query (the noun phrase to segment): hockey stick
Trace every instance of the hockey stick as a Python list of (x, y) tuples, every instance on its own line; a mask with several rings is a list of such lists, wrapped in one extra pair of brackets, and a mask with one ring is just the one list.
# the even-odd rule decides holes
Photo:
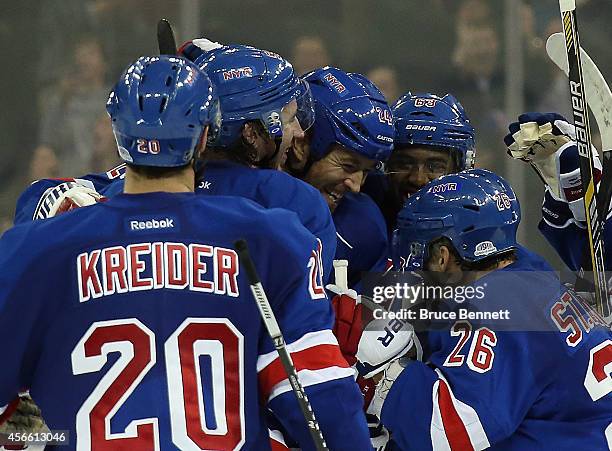
[(600, 218), (600, 209), (597, 205), (598, 196), (594, 178), (594, 162), (592, 152), (588, 113), (585, 93), (581, 62), (581, 56), (576, 14), (575, 0), (559, 0), (560, 9), (562, 18), (569, 67), (568, 74), (574, 122), (576, 133), (576, 141), (580, 158), (580, 169), (584, 199), (586, 221), (591, 264), (595, 289), (595, 296), (597, 307), (604, 317), (609, 317), (611, 313), (608, 297), (607, 283), (605, 275), (602, 232), (603, 222)]
[[(602, 178), (599, 189), (599, 198), (597, 202), (601, 204), (600, 213), (602, 219), (607, 216), (612, 196), (612, 92), (605, 79), (594, 62), (585, 50), (581, 47), (581, 56), (583, 75), (585, 82), (585, 92), (587, 103), (596, 121), (601, 136), (602, 148)], [(546, 50), (549, 57), (567, 76), (569, 70), (563, 33), (554, 33), (547, 39)]]
[[(602, 141), (602, 151), (607, 152), (612, 151), (612, 93), (605, 79), (594, 62), (585, 50), (581, 48), (581, 58), (583, 75), (585, 83), (584, 88), (587, 103), (593, 114), (598, 126)], [(551, 35), (548, 39), (546, 45), (546, 50), (550, 59), (567, 75), (569, 70), (567, 56), (565, 46), (565, 39), (563, 33), (558, 32)]]
[(240, 262), (246, 271), (252, 293), (258, 306), (262, 319), (278, 353), (292, 388), (296, 396), (311, 436), (318, 451), (328, 451), (328, 449), (312, 408), (305, 392), (298, 378), (297, 372), (287, 348), (283, 337), (273, 311), (270, 305), (258, 275), (253, 261), (250, 256), (247, 244), (245, 240), (241, 239), (234, 243), (234, 247), (239, 257)]
[(177, 50), (176, 41), (172, 27), (170, 23), (167, 19), (160, 19), (157, 25), (157, 36), (158, 44), (160, 55), (177, 55)]
[[(348, 266), (348, 260), (333, 260), (334, 274), (334, 281), (335, 285), (344, 290), (348, 290), (348, 274), (347, 270)], [(381, 306), (375, 302), (372, 298), (363, 294), (359, 294), (357, 302), (361, 304), (365, 307), (372, 312), (380, 310)]]

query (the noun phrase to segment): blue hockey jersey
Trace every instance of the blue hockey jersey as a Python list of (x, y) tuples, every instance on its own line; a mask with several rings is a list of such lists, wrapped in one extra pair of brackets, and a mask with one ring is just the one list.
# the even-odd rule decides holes
[(257, 169), (227, 160), (212, 160), (206, 162), (196, 188), (196, 193), (205, 194), (230, 195), (244, 197), (252, 200), (266, 208), (282, 208), (295, 212), (304, 226), (314, 235), (321, 240), (324, 275), (324, 279), (327, 283), (332, 267), (332, 263), (336, 250), (336, 230), (328, 207), (319, 192), (308, 184), (283, 172), (269, 169)]
[[(198, 194), (232, 195), (247, 198), (266, 208), (283, 208), (296, 213), (304, 226), (321, 241), (324, 273), (324, 281), (328, 279), (336, 249), (336, 233), (329, 209), (317, 190), (305, 183), (280, 171), (250, 168), (234, 162), (213, 160), (206, 163), (203, 173), (199, 174), (196, 190)], [(46, 217), (45, 212), (51, 202), (76, 183), (89, 187), (106, 196), (111, 197), (123, 191), (123, 180), (125, 173), (125, 165), (121, 165), (103, 174), (89, 174), (78, 179), (44, 179), (31, 184), (18, 199), (15, 217), (15, 224)]]
[(0, 381), (0, 406), (6, 405), (21, 390), (28, 387), (50, 428), (70, 431), (70, 450), (82, 446), (108, 450), (199, 449), (269, 449), (268, 433), (262, 412), (266, 404), (304, 449), (314, 449), (295, 398), (273, 345), (264, 328), (232, 244), (236, 239), (245, 238), (321, 427), (331, 449), (370, 449), (367, 427), (362, 411), (362, 398), (331, 331), (333, 314), (322, 284), (317, 240), (302, 226), (294, 213), (279, 209), (266, 210), (248, 200), (235, 197), (154, 193), (137, 195), (119, 194), (106, 202), (43, 221), (36, 221), (14, 227), (0, 239), (0, 342), (4, 343)]
[(416, 361), (408, 365), (391, 387), (382, 409), (382, 422), (391, 432), (396, 450), (481, 450), (487, 448), (498, 450), (607, 450), (612, 442), (612, 379), (609, 372), (612, 359), (612, 334), (597, 314), (563, 287), (552, 272), (533, 272), (531, 264), (519, 261), (505, 268), (489, 273), (475, 283), (475, 287), (484, 287), (484, 300), (470, 300), (463, 304), (447, 305), (450, 311), (490, 312), (510, 310), (508, 323), (473, 318), (449, 322), (453, 327), (442, 330), (430, 329), (426, 336), (428, 346), (422, 362)]
[(360, 280), (363, 272), (385, 272), (389, 256), (388, 239), (385, 221), (378, 207), (369, 196), (359, 193), (346, 193), (333, 214), (333, 218), (338, 239), (335, 259), (344, 259), (348, 261), (348, 275), (349, 287), (354, 287)]

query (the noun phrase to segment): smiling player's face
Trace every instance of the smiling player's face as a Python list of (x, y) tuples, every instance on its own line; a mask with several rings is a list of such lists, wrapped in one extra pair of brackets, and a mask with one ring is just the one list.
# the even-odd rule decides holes
[(408, 148), (400, 148), (394, 150), (386, 166), (387, 178), (396, 199), (402, 205), (407, 198), (419, 190), (429, 182), (449, 173), (456, 172), (455, 165), (452, 156), (452, 152), (445, 150), (434, 149), (423, 147), (412, 147)]
[(321, 159), (313, 163), (306, 174), (304, 180), (319, 190), (323, 196), (332, 212), (334, 211), (344, 195), (348, 192), (359, 192), (368, 172), (375, 168), (376, 162), (368, 159), (354, 152), (339, 144), (334, 144), (327, 155)]

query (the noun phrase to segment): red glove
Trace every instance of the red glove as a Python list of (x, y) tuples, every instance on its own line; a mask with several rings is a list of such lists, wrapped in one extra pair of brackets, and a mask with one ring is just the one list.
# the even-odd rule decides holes
[[(343, 290), (334, 296), (331, 302), (335, 313), (335, 320), (333, 332), (338, 341), (340, 349), (345, 359), (350, 365), (354, 365), (357, 361), (356, 356), (359, 342), (364, 328), (362, 314), (362, 305), (358, 301), (358, 296), (354, 290)], [(336, 293), (335, 286), (327, 286), (329, 290)]]

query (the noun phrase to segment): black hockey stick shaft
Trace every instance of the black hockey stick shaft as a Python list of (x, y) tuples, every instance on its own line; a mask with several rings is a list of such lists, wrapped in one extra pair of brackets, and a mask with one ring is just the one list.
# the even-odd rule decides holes
[(255, 267), (253, 260), (250, 256), (247, 244), (245, 240), (242, 239), (235, 242), (234, 247), (239, 257), (239, 260), (246, 273), (252, 293), (258, 306), (262, 319), (278, 353), (282, 364), (287, 375), (292, 389), (296, 396), (301, 410), (314, 443), (318, 451), (327, 451), (328, 449), (312, 408), (305, 392), (298, 378), (297, 372), (287, 348), (276, 318), (268, 300)]
[(587, 226), (588, 242), (597, 308), (606, 319), (611, 313), (608, 297), (607, 282), (605, 275), (603, 248), (603, 224), (606, 216), (601, 217), (597, 203), (599, 199), (594, 177), (595, 170), (591, 142), (588, 111), (584, 89), (581, 61), (579, 37), (576, 16), (575, 0), (559, 0), (569, 65), (569, 83), (574, 123), (576, 130), (576, 141), (580, 158), (580, 169)]
[(157, 36), (158, 44), (160, 55), (177, 55), (177, 50), (176, 41), (172, 27), (170, 23), (167, 19), (163, 18), (158, 21), (157, 27)]

